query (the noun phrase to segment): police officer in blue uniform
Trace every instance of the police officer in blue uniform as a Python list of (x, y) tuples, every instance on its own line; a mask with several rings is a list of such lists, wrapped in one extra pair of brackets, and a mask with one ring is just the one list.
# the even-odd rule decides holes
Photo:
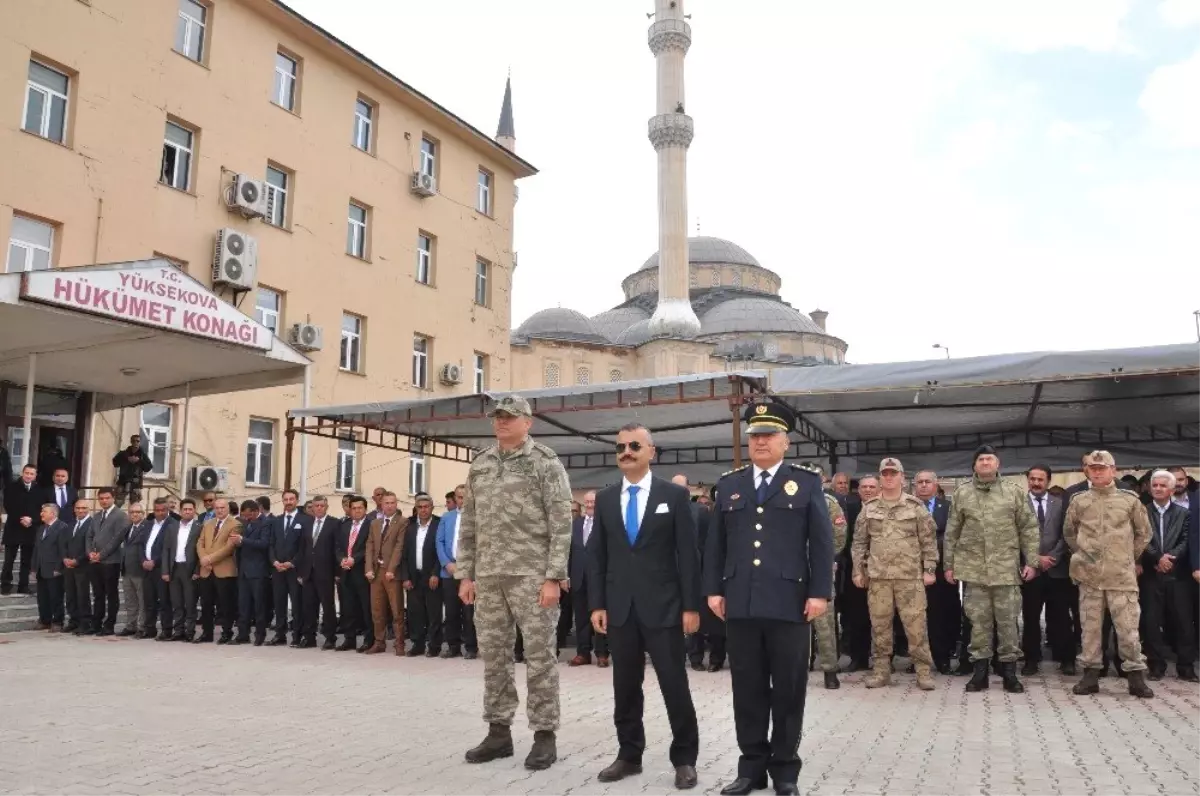
[(787, 405), (770, 400), (748, 406), (745, 416), (750, 464), (725, 474), (716, 485), (717, 496), (706, 542), (703, 577), (709, 607), (726, 622), (737, 740), (741, 751), (736, 779), (720, 792), (729, 796), (766, 788), (768, 772), (777, 794), (799, 794), (797, 783), (801, 762), (797, 754), (802, 730), (812, 620), (826, 611), (833, 587), (833, 535), (819, 471), (809, 466), (783, 463), (796, 418)]

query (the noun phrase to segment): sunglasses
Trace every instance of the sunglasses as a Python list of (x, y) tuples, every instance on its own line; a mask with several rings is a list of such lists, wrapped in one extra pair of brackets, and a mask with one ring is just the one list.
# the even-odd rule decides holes
[(645, 446), (641, 443), (637, 441), (634, 441), (627, 444), (625, 443), (616, 443), (615, 446), (616, 453), (621, 454), (625, 452), (627, 448), (634, 453), (640, 452)]

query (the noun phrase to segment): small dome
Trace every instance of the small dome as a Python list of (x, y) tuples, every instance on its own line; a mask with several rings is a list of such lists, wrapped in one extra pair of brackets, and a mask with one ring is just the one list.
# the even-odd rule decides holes
[(524, 321), (516, 330), (515, 336), (522, 338), (544, 338), (599, 343), (607, 342), (604, 336), (596, 332), (588, 318), (580, 312), (565, 308), (551, 308), (537, 312)]
[(703, 315), (700, 336), (745, 332), (778, 332), (826, 334), (818, 325), (807, 316), (786, 304), (766, 298), (745, 297), (722, 302)]
[(639, 321), (646, 320), (650, 317), (649, 313), (636, 305), (629, 305), (614, 308), (594, 316), (591, 320), (592, 329), (610, 340), (616, 340), (618, 336), (631, 326)]
[[(688, 263), (693, 264), (707, 263), (741, 265), (761, 267), (759, 262), (749, 253), (737, 244), (720, 238), (702, 236), (688, 238)], [(638, 271), (652, 270), (658, 267), (658, 253), (654, 252)]]
[(638, 321), (627, 328), (613, 340), (618, 345), (636, 347), (650, 341), (653, 337), (649, 328), (650, 320), (648, 318)]

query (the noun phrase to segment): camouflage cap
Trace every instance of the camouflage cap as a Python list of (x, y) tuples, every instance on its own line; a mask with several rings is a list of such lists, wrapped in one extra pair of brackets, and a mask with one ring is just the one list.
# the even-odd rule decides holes
[(904, 469), (899, 459), (891, 457), (881, 460), (879, 467), (879, 472), (882, 473), (891, 470), (896, 471), (900, 473), (904, 473)]
[(1083, 457), (1083, 463), (1085, 467), (1094, 465), (1115, 467), (1115, 460), (1110, 452), (1102, 450), (1096, 450), (1089, 453)]
[(500, 413), (516, 416), (532, 417), (532, 411), (529, 402), (524, 398), (518, 395), (506, 395), (497, 400), (487, 414), (488, 417), (494, 417)]

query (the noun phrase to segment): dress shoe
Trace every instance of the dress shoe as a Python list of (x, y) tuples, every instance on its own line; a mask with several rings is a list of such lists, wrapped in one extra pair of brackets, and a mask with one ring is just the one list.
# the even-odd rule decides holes
[(754, 790), (763, 790), (767, 788), (767, 779), (765, 775), (755, 780), (747, 777), (738, 777), (719, 792), (723, 796), (746, 796)]
[(1036, 676), (1039, 672), (1039, 663), (1036, 661), (1028, 661), (1027, 659), (1021, 670), (1021, 676)]
[(424, 655), (425, 651), (423, 647), (418, 647), (414, 646), (413, 648), (409, 650), (406, 654), (407, 657), (420, 657)]
[(231, 645), (245, 645), (250, 643), (249, 637), (236, 636), (231, 643)]
[(370, 655), (382, 653), (386, 651), (386, 645), (382, 642), (377, 642), (366, 649), (364, 654)]
[[(116, 635), (120, 637), (128, 637), (137, 635), (139, 631), (135, 628), (127, 626), (118, 633)], [(72, 632), (77, 628), (68, 626), (65, 631)]]
[(149, 638), (155, 638), (154, 634), (150, 631), (144, 630), (139, 630), (135, 635), (136, 639), (143, 640)]
[(61, 625), (52, 624), (49, 628), (47, 632), (54, 634), (61, 634), (63, 631)]
[(707, 667), (707, 672), (711, 673), (715, 673), (721, 671), (724, 667), (724, 662), (717, 662), (715, 663), (709, 663)]
[(609, 657), (607, 656), (598, 656), (596, 664), (598, 668), (608, 668), (610, 664)]
[(1200, 682), (1200, 677), (1198, 677), (1194, 666), (1186, 665), (1177, 665), (1177, 674), (1178, 678), (1187, 682)]
[(840, 683), (836, 673), (834, 672), (824, 672), (824, 687), (829, 690), (836, 690), (840, 688)]
[(790, 796), (797, 796), (800, 792), (796, 783), (790, 782), (776, 782), (774, 785), (774, 790), (777, 795)]
[(154, 638), (158, 642), (168, 642), (173, 640), (173, 637), (167, 632), (163, 632), (158, 635)]
[(300, 647), (300, 641), (293, 639), (287, 646), (291, 648), (295, 649)]
[(335, 650), (336, 646), (335, 642), (331, 639), (326, 639), (321, 646), (321, 651), (328, 651)]
[(642, 764), (618, 759), (598, 773), (597, 779), (602, 782), (615, 782), (630, 776), (641, 774), (643, 770)]
[(276, 634), (267, 644), (267, 646), (283, 646), (287, 644), (286, 638), (280, 635)]
[(706, 671), (706, 666), (702, 660), (701, 660), (691, 662), (691, 667), (694, 671), (701, 672)]
[(193, 639), (192, 643), (198, 644), (203, 643), (211, 643), (213, 640), (213, 636), (210, 634), (202, 634), (194, 639)]
[(463, 658), (466, 660), (472, 660), (477, 659), (478, 655), (477, 651), (471, 650), (465, 650), (463, 653)]
[(694, 788), (697, 783), (697, 773), (694, 765), (682, 765), (676, 767), (675, 771), (674, 784), (675, 788), (682, 790)]
[(170, 636), (170, 641), (175, 642), (184, 642), (188, 640), (187, 636), (181, 633), (177, 633)]
[(357, 647), (356, 652), (362, 654), (360, 653), (364, 653), (373, 646), (373, 643), (369, 644), (365, 642), (363, 644)]
[(433, 658), (439, 657), (440, 653), (440, 650), (435, 648), (431, 648), (425, 653), (426, 657)]
[(1150, 681), (1161, 681), (1165, 672), (1160, 672), (1157, 668), (1147, 669), (1147, 675), (1146, 679)]
[(1077, 673), (1076, 664), (1074, 660), (1061, 663), (1060, 670), (1063, 675), (1070, 676), (1076, 676)]
[(591, 665), (591, 655), (577, 655), (571, 659), (568, 664), (571, 667), (575, 667)]
[(219, 645), (226, 645), (232, 642), (233, 636), (230, 634), (223, 634), (218, 638), (217, 643)]
[(440, 655), (441, 659), (449, 659), (462, 656), (462, 653), (460, 649), (455, 647), (448, 647), (447, 649), (442, 651)]
[(264, 646), (265, 642), (265, 638), (256, 637), (253, 642), (253, 646), (258, 647)]
[(304, 639), (299, 643), (299, 648), (304, 649), (310, 649), (318, 647), (315, 639)]
[(96, 633), (97, 636), (111, 636), (115, 635), (113, 628), (105, 627)]
[(950, 675), (952, 670), (949, 661), (940, 661), (936, 663), (936, 669), (939, 674), (946, 676)]
[(355, 649), (355, 641), (352, 639), (345, 639), (335, 647), (336, 651), (350, 651)]

